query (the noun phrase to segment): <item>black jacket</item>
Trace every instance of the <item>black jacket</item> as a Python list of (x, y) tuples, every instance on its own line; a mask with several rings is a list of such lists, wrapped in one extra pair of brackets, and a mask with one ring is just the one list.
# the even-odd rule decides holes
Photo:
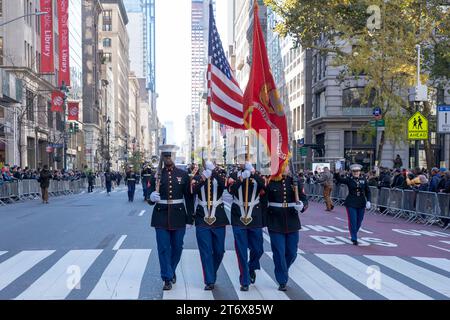
[(342, 184), (346, 184), (348, 188), (349, 193), (344, 203), (345, 207), (358, 208), (365, 208), (367, 201), (371, 201), (371, 195), (367, 180), (361, 177), (357, 178), (350, 176), (345, 177), (338, 175), (337, 180)]
[(146, 187), (147, 189), (150, 185), (150, 183), (152, 174), (152, 170), (150, 168), (146, 168), (141, 171), (141, 176), (143, 185), (147, 186)]
[[(229, 225), (229, 221), (224, 208), (224, 202), (216, 207), (215, 213), (216, 221), (211, 225), (207, 224), (204, 219), (205, 215), (204, 205), (198, 204), (195, 213), (195, 225), (198, 226), (217, 227), (222, 226)], [(210, 198), (212, 201), (215, 197), (216, 200), (222, 199), (221, 198), (225, 189), (225, 181), (226, 177), (217, 170), (214, 170), (210, 179), (211, 180), (210, 187)], [(192, 189), (193, 195), (197, 195), (197, 199), (200, 201), (206, 201), (208, 194), (208, 180), (203, 178), (201, 175), (197, 175), (193, 178), (192, 185)], [(217, 184), (217, 193), (214, 197), (213, 192), (214, 180)], [(206, 198), (204, 200), (202, 194), (202, 189)]]
[(49, 182), (52, 177), (51, 173), (48, 170), (44, 169), (40, 172), (39, 179), (40, 187), (43, 188), (48, 188), (50, 182)]
[[(246, 180), (249, 180), (248, 195), (248, 199), (250, 202), (253, 193), (254, 183), (256, 183), (256, 194), (255, 198), (259, 196), (260, 193), (264, 188), (265, 183), (261, 176), (257, 174), (253, 174), (247, 179), (241, 181), (241, 178), (237, 178), (237, 173), (233, 173), (231, 177), (234, 181), (228, 188), (229, 192), (233, 197), (233, 200), (236, 200), (244, 202), (245, 196)], [(248, 228), (260, 228), (264, 226), (262, 206), (261, 203), (257, 204), (254, 206), (251, 214), (252, 220), (248, 225), (245, 225), (240, 219), (242, 215), (241, 208), (237, 203), (233, 203), (231, 209), (231, 225)], [(242, 198), (239, 197), (240, 189), (242, 190)]]
[[(289, 233), (297, 231), (301, 229), (301, 224), (298, 212), (296, 211), (294, 207), (281, 208), (270, 206), (270, 202), (281, 203), (295, 203), (295, 196), (293, 180), (291, 176), (283, 176), (283, 179), (279, 181), (270, 181), (266, 188), (266, 192), (269, 206), (268, 205), (266, 221), (267, 226), (270, 231), (282, 233)], [(299, 200), (302, 201), (305, 206), (308, 204), (307, 198), (303, 191), (303, 186), (299, 184), (298, 188), (299, 196)]]
[[(163, 167), (161, 174), (159, 191), (161, 200), (171, 200), (184, 199), (184, 203), (176, 204), (165, 204), (148, 201), (149, 205), (154, 205), (151, 222), (151, 227), (160, 228), (171, 230), (185, 228), (186, 224), (193, 224), (194, 206), (193, 196), (190, 190), (190, 180), (188, 174), (184, 171), (175, 167), (168, 169)], [(155, 192), (156, 182), (155, 176), (152, 175), (150, 185), (150, 193)]]
[(126, 182), (128, 186), (138, 183), (138, 175), (137, 177), (136, 173), (127, 172), (125, 178), (125, 184)]

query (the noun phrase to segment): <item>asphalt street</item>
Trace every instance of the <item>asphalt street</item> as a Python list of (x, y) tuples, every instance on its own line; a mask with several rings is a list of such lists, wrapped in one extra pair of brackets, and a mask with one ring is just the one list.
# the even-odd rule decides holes
[(269, 235), (264, 233), (264, 255), (261, 260), (262, 269), (257, 272), (257, 280), (247, 293), (239, 291), (239, 273), (231, 228), (227, 229), (225, 255), (214, 291), (203, 291), (203, 277), (195, 235), (195, 227), (188, 227), (185, 238), (183, 256), (177, 271), (178, 280), (171, 291), (162, 291), (162, 282), (160, 278), (155, 233), (150, 224), (152, 209), (143, 199), (141, 188), (137, 188), (134, 202), (128, 202), (126, 188), (122, 185), (114, 190), (109, 197), (103, 189), (95, 189), (93, 193), (88, 193), (50, 198), (50, 204), (42, 204), (39, 199), (0, 207), (0, 299), (239, 299), (375, 299), (450, 299), (450, 233), (434, 226), (425, 226), (396, 219), (367, 214), (360, 234), (361, 246), (356, 247), (349, 244), (345, 209), (340, 207), (330, 214), (326, 213), (322, 204), (311, 203), (310, 208), (301, 217), (303, 227), (297, 258), (290, 271), (289, 290), (285, 292), (278, 291), (274, 275)]

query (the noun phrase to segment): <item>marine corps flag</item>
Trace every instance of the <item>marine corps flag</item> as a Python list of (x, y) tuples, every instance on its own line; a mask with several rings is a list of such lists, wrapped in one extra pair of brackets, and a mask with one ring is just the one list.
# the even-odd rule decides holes
[(249, 80), (243, 98), (244, 121), (246, 128), (255, 130), (266, 146), (271, 157), (271, 171), (272, 179), (279, 180), (289, 160), (289, 146), (286, 115), (270, 69), (266, 48), (258, 15), (258, 6), (255, 0), (254, 10), (253, 48), (251, 70)]

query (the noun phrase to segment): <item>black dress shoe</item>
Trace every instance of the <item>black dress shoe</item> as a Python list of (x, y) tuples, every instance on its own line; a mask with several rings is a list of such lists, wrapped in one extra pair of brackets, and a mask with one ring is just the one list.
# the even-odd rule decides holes
[(214, 284), (207, 284), (204, 289), (205, 290), (209, 291), (214, 289)]
[(165, 281), (163, 288), (163, 290), (171, 290), (172, 288), (172, 283), (169, 281)]
[(281, 291), (287, 291), (287, 288), (285, 284), (280, 284), (278, 290)]
[(249, 289), (249, 287), (247, 286), (241, 286), (240, 289), (240, 291), (248, 291)]
[(358, 241), (356, 240), (352, 240), (353, 245), (358, 246)]
[(172, 283), (175, 284), (176, 282), (176, 276), (175, 274), (172, 280)]
[(250, 281), (253, 285), (255, 283), (256, 279), (256, 274), (254, 270), (252, 271), (250, 271)]

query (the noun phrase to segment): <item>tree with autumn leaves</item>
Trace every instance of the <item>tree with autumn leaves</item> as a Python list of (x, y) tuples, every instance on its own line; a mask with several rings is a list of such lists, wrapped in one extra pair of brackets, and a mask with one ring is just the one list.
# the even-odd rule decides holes
[[(407, 120), (415, 111), (414, 103), (408, 102), (408, 89), (416, 84), (417, 56), (416, 44), (422, 47), (422, 66), (421, 81), (429, 86), (429, 101), (421, 104), (420, 111), (429, 119), (432, 108), (436, 103), (435, 93), (438, 89), (449, 90), (450, 62), (450, 7), (443, 5), (446, 1), (438, 0), (265, 0), (265, 2), (281, 19), (276, 26), (276, 31), (283, 36), (289, 35), (304, 48), (313, 49), (332, 57), (332, 64), (341, 68), (339, 79), (345, 86), (345, 81), (354, 80), (365, 80), (365, 92), (362, 103), (382, 108), (386, 126), (381, 137), (381, 141), (377, 158), (379, 162), (382, 157), (382, 147), (387, 140), (393, 143), (406, 142)], [(430, 137), (425, 143), (428, 168), (435, 165), (434, 155), (431, 151)], [(376, 129), (368, 125), (360, 129), (362, 133), (376, 135)]]

